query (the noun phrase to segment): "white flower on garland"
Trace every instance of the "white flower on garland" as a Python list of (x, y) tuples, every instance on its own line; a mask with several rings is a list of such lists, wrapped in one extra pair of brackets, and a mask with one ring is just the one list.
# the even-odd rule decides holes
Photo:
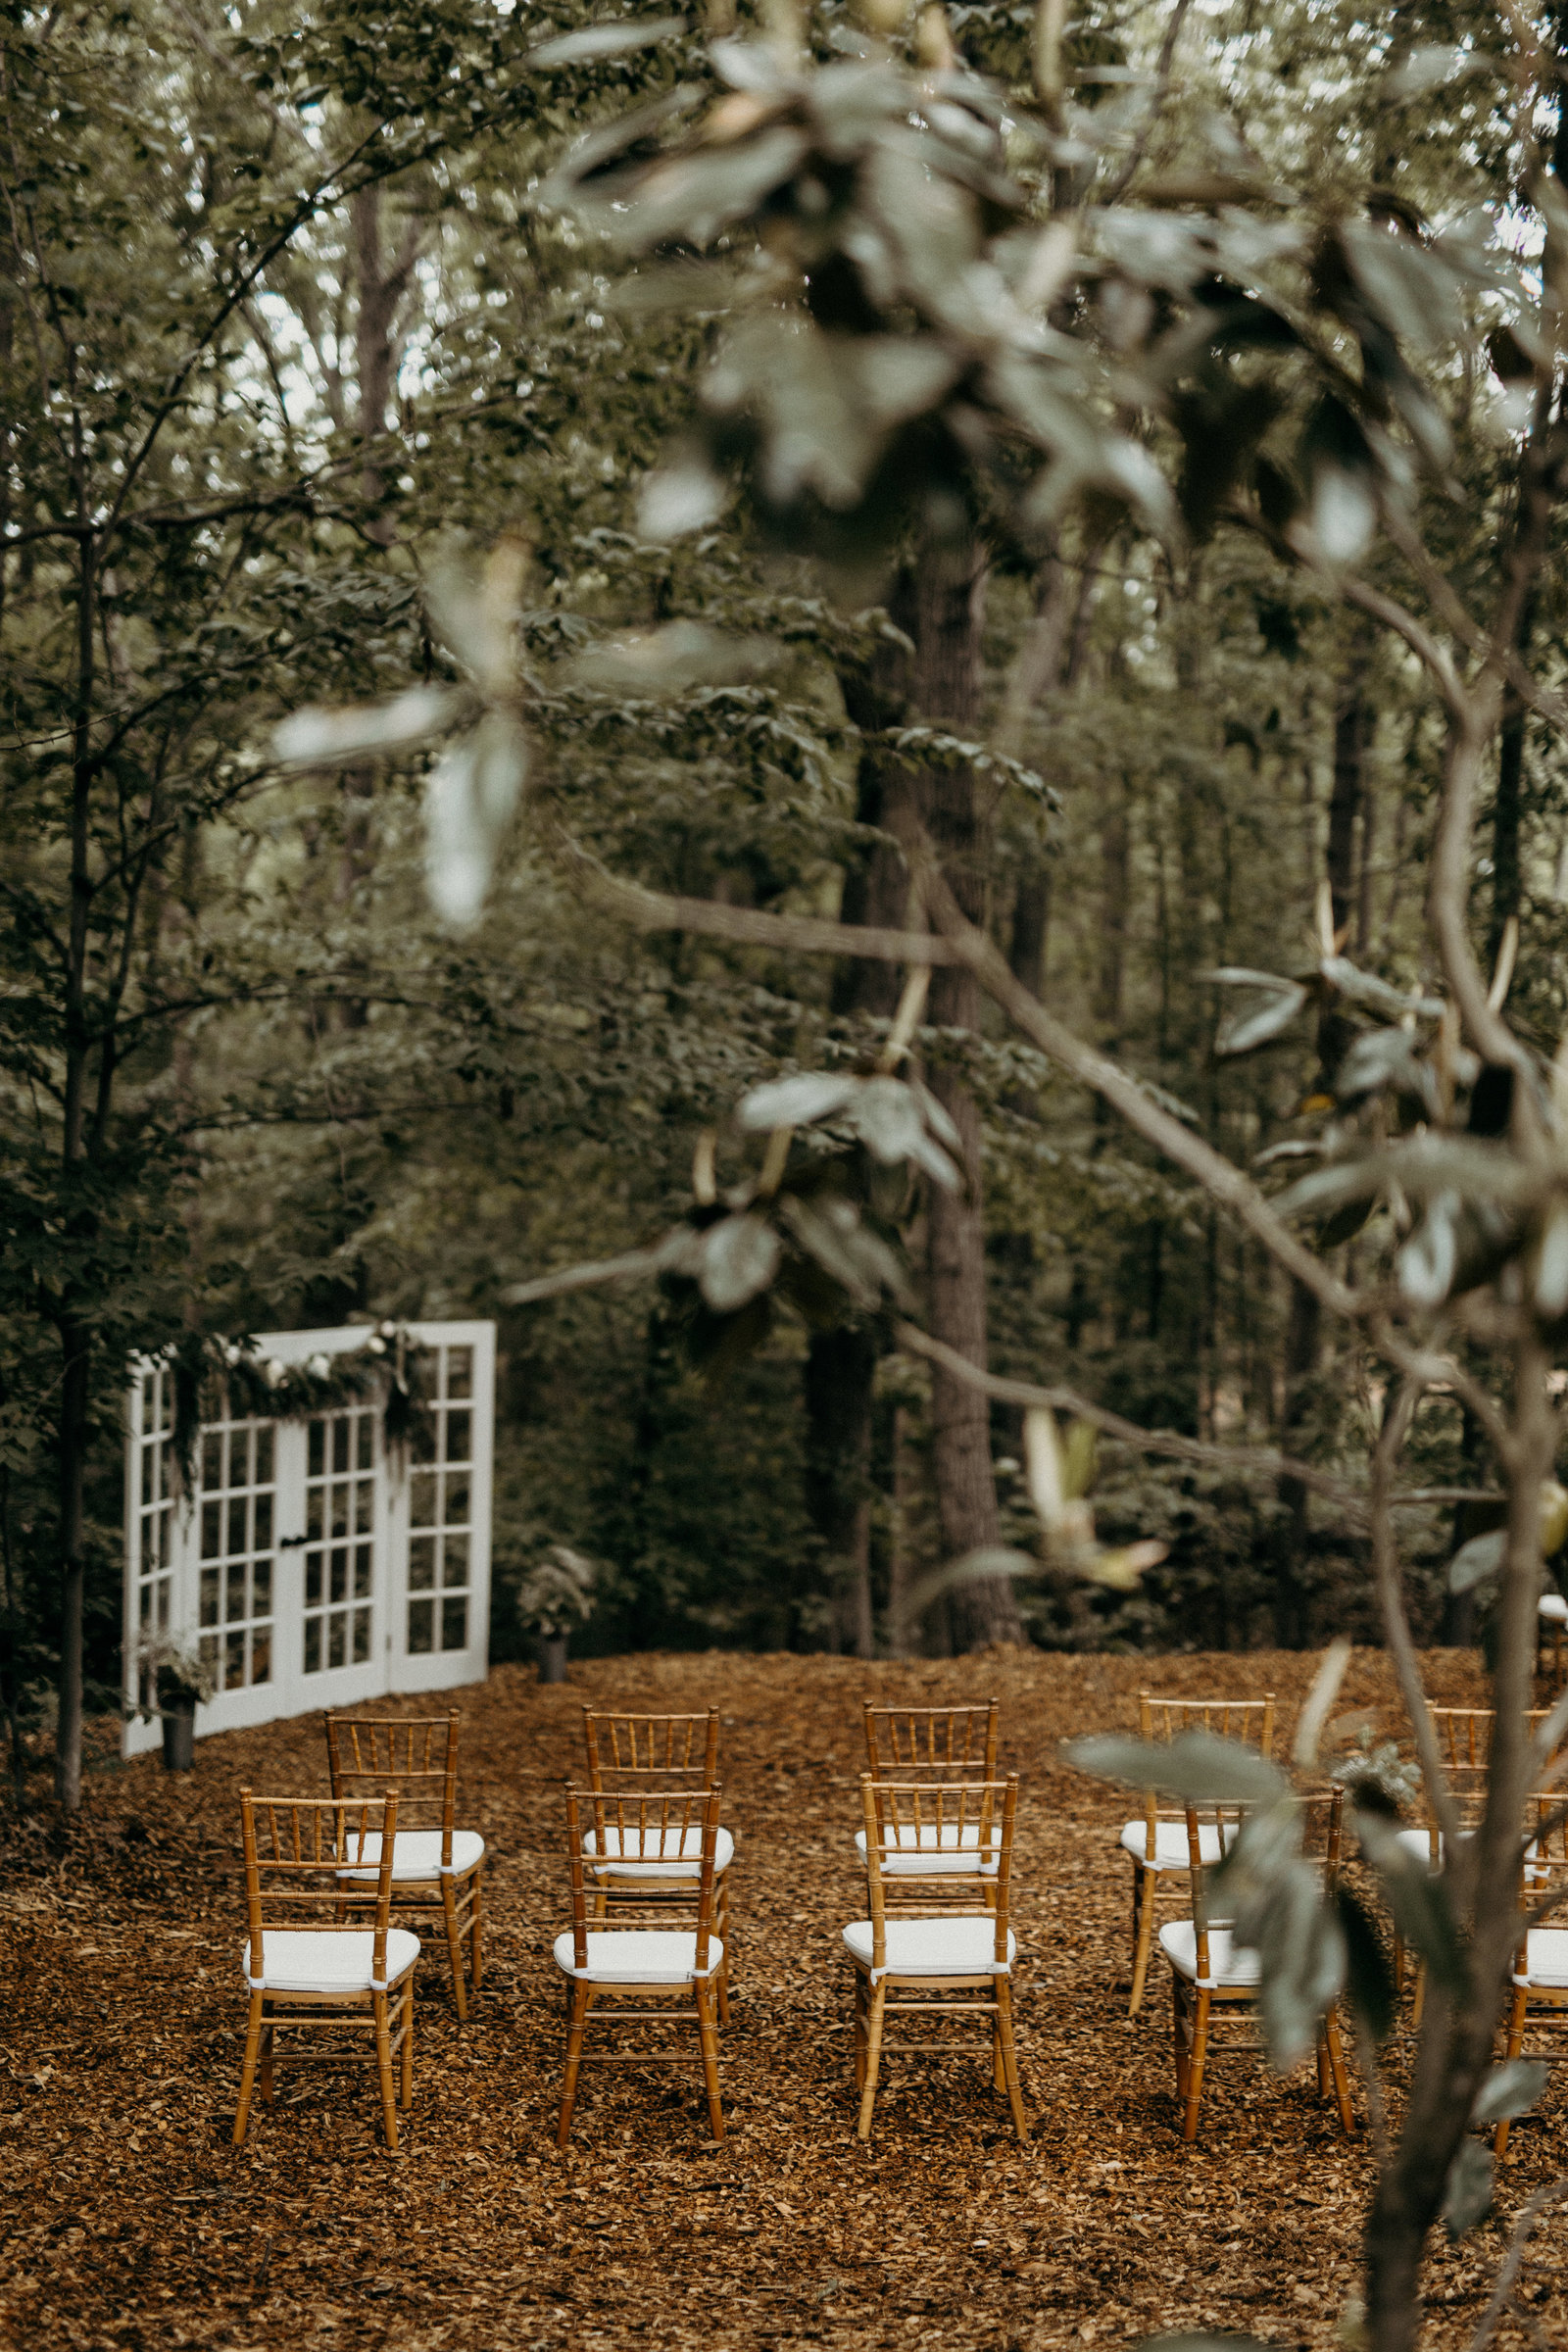
[(327, 1356), (321, 1352), (316, 1352), (308, 1360), (307, 1370), (317, 1379), (323, 1379), (327, 1377), (330, 1368)]
[(274, 1357), (268, 1360), (264, 1368), (264, 1376), (269, 1387), (274, 1390), (281, 1386), (286, 1377), (286, 1368), (280, 1359)]

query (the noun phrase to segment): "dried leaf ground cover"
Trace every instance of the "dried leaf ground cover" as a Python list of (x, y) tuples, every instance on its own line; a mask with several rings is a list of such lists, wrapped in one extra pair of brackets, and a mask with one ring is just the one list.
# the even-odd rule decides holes
[[(4, 1883), (0, 2195), (11, 2218), (0, 2307), (17, 2345), (475, 2347), (660, 2344), (1116, 2345), (1157, 2328), (1221, 2327), (1286, 2344), (1329, 2346), (1353, 2277), (1370, 2156), (1341, 2136), (1309, 2072), (1284, 2084), (1248, 2060), (1216, 2074), (1198, 2149), (1176, 2139), (1166, 1977), (1137, 2021), (1126, 2019), (1127, 1899), (1115, 1799), (1055, 1761), (1061, 1737), (1132, 1721), (1139, 1683), (1169, 1691), (1277, 1690), (1287, 1738), (1314, 1661), (1294, 1655), (1130, 1660), (1006, 1654), (905, 1667), (799, 1657), (646, 1657), (574, 1666), (568, 1689), (543, 1689), (513, 1667), (466, 1693), (466, 1816), (491, 1842), (489, 1975), (476, 2017), (460, 2029), (435, 1957), (421, 1966), (415, 2109), (398, 2158), (380, 2150), (370, 2074), (288, 2074), (240, 2153), (228, 2147), (240, 2053), (238, 1786), (317, 1788), (323, 1743), (312, 1718), (203, 1742), (193, 1776), (166, 1778), (153, 1759), (93, 1774), (80, 1826), (65, 1834), (11, 1829)], [(563, 2007), (548, 1943), (566, 1917), (559, 1784), (578, 1753), (577, 1710), (584, 1701), (722, 1707), (726, 1818), (736, 1830), (736, 1987), (724, 2068), (731, 2138), (716, 2148), (700, 2129), (695, 2075), (609, 2068), (589, 2076), (570, 2151), (554, 2150)], [(862, 1692), (928, 1702), (1001, 1696), (1004, 1759), (1025, 1775), (1020, 1833), (1021, 2057), (1035, 2138), (1016, 2148), (984, 2064), (892, 2062), (870, 2147), (854, 2140), (848, 1971), (838, 1958), (840, 1925), (864, 1909), (853, 1865)], [(1434, 2344), (1459, 2344), (1474, 2324), (1503, 2242), (1494, 2221), (1430, 2266)], [(1501, 2176), (1504, 2215), (1568, 2164), (1568, 2104), (1558, 2082)], [(1568, 2341), (1568, 2229), (1547, 2220), (1525, 2279), (1548, 2340)], [(1385, 1660), (1358, 1652), (1342, 1704), (1380, 1706), (1389, 1733), (1402, 1728)], [(1457, 1704), (1485, 1696), (1473, 1656), (1429, 1654), (1432, 1696)]]

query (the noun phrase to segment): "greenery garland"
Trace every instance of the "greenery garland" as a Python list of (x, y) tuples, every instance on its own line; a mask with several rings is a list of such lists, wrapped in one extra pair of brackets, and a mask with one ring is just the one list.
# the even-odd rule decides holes
[(332, 1353), (320, 1349), (296, 1365), (261, 1353), (259, 1342), (249, 1335), (233, 1340), (211, 1334), (187, 1334), (164, 1350), (172, 1377), (173, 1409), (171, 1442), (175, 1473), (182, 1493), (193, 1492), (197, 1446), (204, 1421), (220, 1417), (297, 1421), (337, 1410), (383, 1391), (383, 1434), (389, 1454), (430, 1459), (435, 1447), (424, 1374), (430, 1350), (403, 1324), (387, 1320), (370, 1329), (361, 1348)]

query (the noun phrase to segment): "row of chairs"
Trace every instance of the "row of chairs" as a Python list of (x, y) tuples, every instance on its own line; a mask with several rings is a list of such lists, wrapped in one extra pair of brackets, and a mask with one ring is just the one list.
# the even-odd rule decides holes
[[(412, 2097), (413, 1982), (420, 1924), (442, 1928), (460, 2019), (481, 1977), (484, 1839), (456, 1822), (458, 1713), (442, 1719), (326, 1717), (329, 1797), (241, 1799), (250, 1932), (244, 1958), (251, 2011), (234, 2140), (244, 2138), (256, 2082), (270, 2100), (280, 2029), (348, 2023), (373, 2033), (388, 2144), (397, 2145), (396, 2104)], [(583, 2063), (689, 2063), (689, 2051), (588, 2049), (590, 2030), (607, 2024), (694, 2024), (711, 2129), (722, 2137), (718, 2032), (729, 2020), (731, 1835), (721, 1823), (717, 1713), (643, 1715), (584, 1710), (584, 1776), (565, 1795), (572, 1919), (552, 1949), (567, 1984), (566, 2069), (558, 2136), (566, 2142)], [(1010, 1898), (1017, 1778), (997, 1773), (999, 1707), (864, 1709), (867, 1760), (856, 1844), (867, 1879), (867, 1916), (842, 1931), (855, 1981), (855, 2063), (861, 2137), (870, 2131), (889, 2019), (935, 2011), (989, 2020), (994, 2083), (1007, 2094), (1016, 2132), (1026, 2136), (1013, 2035)], [(1211, 1809), (1162, 1810), (1152, 1789), (1118, 1840), (1133, 1865), (1132, 2012), (1142, 2006), (1161, 1900), (1180, 1882), (1191, 1901), (1158, 1929), (1158, 1949), (1171, 1968), (1177, 2086), (1185, 2137), (1195, 2137), (1209, 2058), (1226, 2048), (1251, 2047), (1258, 1963), (1211, 1914), (1205, 1879), (1222, 1858), (1237, 1817)], [(1139, 1725), (1146, 1739), (1168, 1740), (1196, 1727), (1273, 1752), (1274, 1697), (1171, 1701), (1141, 1693)], [(1535, 1923), (1522, 1940), (1508, 2029), (1510, 2055), (1544, 2013), (1568, 2009), (1568, 1932)], [(1459, 1803), (1479, 1802), (1492, 1731), (1488, 1710), (1438, 1709), (1435, 1717)], [(1567, 1891), (1568, 1833), (1543, 1797), (1526, 1867), (1526, 1892), (1541, 1912)], [(1303, 1798), (1303, 1844), (1331, 1886), (1341, 1864), (1340, 1791)], [(1338, 2023), (1331, 2015), (1319, 2035), (1318, 2078), (1348, 2131), (1353, 2125)], [(1440, 1869), (1441, 1834), (1429, 1824), (1401, 1834)], [(967, 2045), (924, 2042), (901, 2046), (928, 2055)], [(310, 1901), (329, 1917), (301, 1918)]]
[[(1028, 2137), (1016, 2055), (1010, 1985), (1017, 1941), (1009, 1921), (1017, 1776), (997, 1777), (998, 1707), (972, 1708), (864, 1708), (868, 1770), (861, 1778), (862, 1823), (855, 1841), (867, 1878), (867, 1916), (843, 1928), (843, 1945), (854, 1972), (855, 2075), (860, 2138), (869, 2135), (884, 2056), (898, 2052), (926, 2056), (971, 2049), (970, 2043), (890, 2042), (888, 2020), (956, 2015), (988, 2023), (993, 2083), (1006, 2094), (1017, 2135)], [(555, 1941), (554, 1958), (570, 1983), (565, 2070), (558, 2140), (566, 2144), (583, 2063), (682, 2063), (681, 2049), (591, 2050), (585, 2047), (590, 2025), (694, 2023), (711, 2132), (724, 2137), (718, 2068), (720, 2027), (727, 2022), (727, 1875), (717, 1772), (718, 1716), (596, 1716), (584, 1710), (589, 1786), (565, 1792), (573, 1925)], [(696, 1727), (707, 1723), (700, 1763)]]
[[(1158, 1903), (1178, 1881), (1190, 1895), (1190, 1917), (1169, 1919), (1158, 1931), (1159, 1950), (1171, 1966), (1177, 2085), (1186, 2140), (1196, 2136), (1214, 2013), (1254, 2003), (1259, 1976), (1258, 1954), (1236, 1946), (1228, 1927), (1210, 1923), (1205, 1882), (1231, 1843), (1241, 1817), (1235, 1808), (1187, 1806), (1163, 1810), (1152, 1788), (1141, 1815), (1123, 1824), (1118, 1840), (1133, 1869), (1132, 2015), (1143, 2005)], [(1560, 2027), (1568, 2010), (1568, 1930), (1544, 1924), (1568, 1895), (1568, 1829), (1561, 1792), (1550, 1788), (1532, 1794), (1521, 1830), (1521, 1889), (1526, 1916), (1513, 1977), (1506, 2034), (1506, 2056), (1561, 2057), (1554, 2047), (1525, 2047), (1527, 2033)], [(1245, 1699), (1161, 1699), (1140, 1692), (1140, 1733), (1146, 1740), (1165, 1742), (1199, 1728), (1254, 1746), (1265, 1758), (1272, 1755), (1276, 1702), (1269, 1691)], [(1489, 1708), (1430, 1709), (1462, 1835), (1475, 1827), (1484, 1808), (1494, 1715)], [(1331, 1891), (1341, 1864), (1343, 1789), (1331, 1788), (1303, 1797), (1303, 1846)], [(1338, 2024), (1331, 2012), (1319, 2033), (1319, 2091), (1332, 2089), (1346, 2130), (1353, 2128)], [(1446, 1861), (1441, 1826), (1431, 1817), (1396, 1834), (1408, 1852), (1437, 1874)], [(1537, 1738), (1549, 1710), (1537, 1708), (1526, 1715), (1527, 1737)], [(1395, 1936), (1396, 1981), (1401, 1988), (1407, 1973), (1402, 1946)], [(1496, 2127), (1497, 2153), (1508, 2144), (1507, 2121)], [(1413, 2023), (1419, 2024), (1422, 1983), (1417, 1971)], [(1562, 1750), (1547, 1761), (1546, 1780), (1554, 1780)], [(1255, 2039), (1245, 2038), (1230, 2045), (1256, 2048)]]
[[(444, 1933), (457, 2015), (464, 2020), (482, 1978), (484, 1838), (456, 1822), (459, 1713), (440, 1719), (326, 1716), (328, 1796), (240, 1796), (249, 1927), (242, 1964), (251, 2001), (233, 2142), (244, 2141), (256, 2091), (270, 2104), (278, 2063), (342, 2052), (324, 2034), (372, 2036), (387, 2145), (398, 2146), (397, 2111), (412, 2101), (416, 1928), (434, 1924)], [(712, 2131), (722, 2137), (717, 2034), (729, 2017), (729, 1878), (735, 1843), (719, 1818), (718, 1713), (639, 1715), (584, 1709), (584, 1780), (565, 1790), (572, 1919), (552, 1949), (568, 1987), (566, 2057), (559, 2140), (567, 2140), (582, 2064), (688, 2062), (685, 2051), (585, 2049), (591, 2023), (694, 2023)], [(1006, 2093), (1017, 2132), (1027, 2136), (1014, 2045), (1010, 1979), (1017, 1944), (1008, 1919), (1017, 1777), (997, 1777), (998, 1706), (864, 1710), (868, 1763), (857, 1847), (867, 1873), (867, 1916), (844, 1928), (844, 1947), (855, 1972), (856, 2074), (861, 2137), (869, 2133), (889, 2019), (931, 2007), (990, 2021), (993, 2082)]]

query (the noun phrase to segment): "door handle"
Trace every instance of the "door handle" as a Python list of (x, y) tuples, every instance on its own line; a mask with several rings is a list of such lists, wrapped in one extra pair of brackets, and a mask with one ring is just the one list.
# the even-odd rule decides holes
[(279, 1539), (278, 1549), (285, 1549), (302, 1547), (309, 1539), (305, 1534)]

